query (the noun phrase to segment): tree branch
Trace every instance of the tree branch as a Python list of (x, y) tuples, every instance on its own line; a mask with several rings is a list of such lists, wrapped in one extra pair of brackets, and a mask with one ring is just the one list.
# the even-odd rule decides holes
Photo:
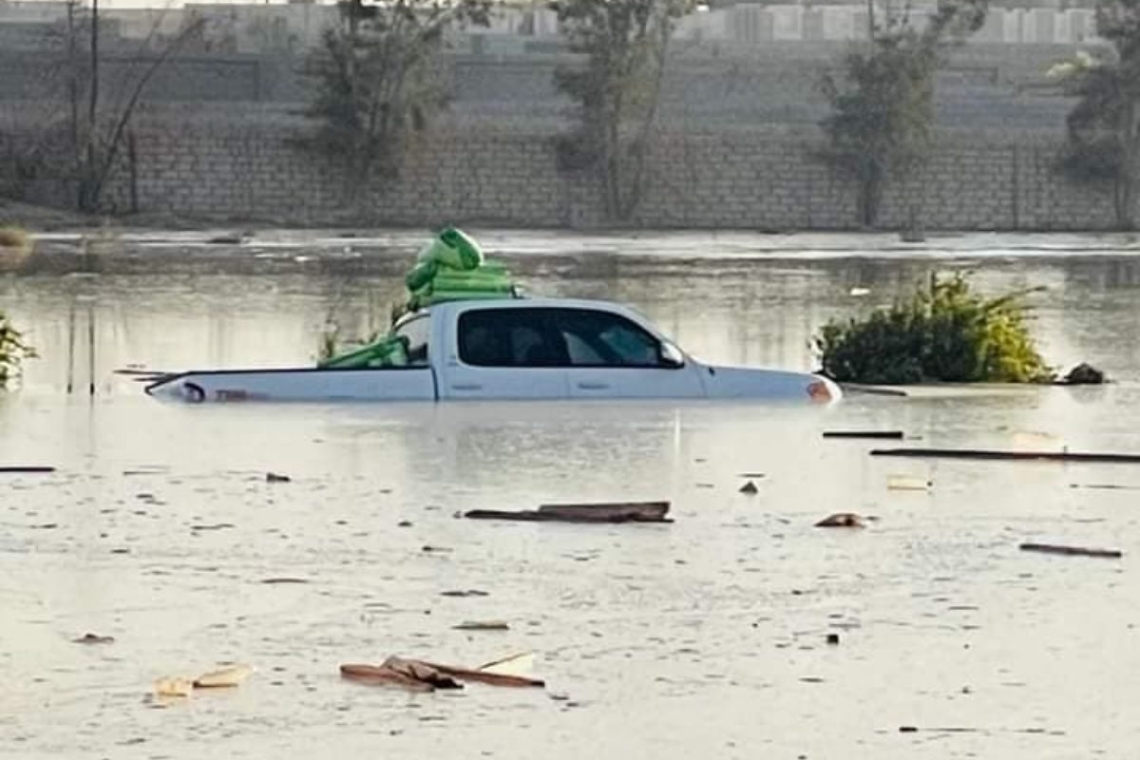
[(121, 113), (111, 134), (111, 138), (107, 146), (107, 152), (100, 171), (94, 183), (92, 201), (98, 199), (104, 184), (117, 157), (118, 148), (124, 131), (132, 116), (146, 86), (161, 67), (178, 49), (187, 38), (204, 24), (204, 19), (197, 19), (180, 32), (161, 54), (154, 60), (137, 83), (126, 106)]

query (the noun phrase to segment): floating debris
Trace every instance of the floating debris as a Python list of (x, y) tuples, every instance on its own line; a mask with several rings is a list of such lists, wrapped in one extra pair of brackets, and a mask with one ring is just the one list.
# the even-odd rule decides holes
[(1038, 735), (1065, 736), (1064, 731), (1033, 727), (1029, 728), (987, 728), (952, 726), (931, 727), (925, 728), (909, 725), (899, 726), (899, 733), (916, 733), (920, 731), (934, 733), (1004, 733)]
[(154, 694), (160, 698), (189, 698), (195, 689), (233, 688), (245, 681), (253, 672), (252, 666), (244, 664), (234, 664), (202, 675), (195, 679), (190, 679), (178, 676), (174, 677), (165, 677), (157, 679), (154, 684)]
[(453, 627), (454, 630), (471, 631), (505, 631), (509, 630), (509, 626), (507, 622), (503, 621), (468, 621), (459, 624)]
[(914, 457), (986, 460), (1028, 460), (1112, 463), (1140, 463), (1140, 455), (1134, 454), (1075, 452), (1062, 451), (1054, 452), (1008, 451), (998, 450), (902, 448), (904, 449), (875, 449), (870, 452), (871, 456)]
[(194, 686), (193, 682), (188, 679), (176, 677), (164, 677), (155, 681), (154, 686), (155, 694), (160, 697), (171, 697), (180, 698), (189, 697), (192, 693)]
[(485, 597), (490, 596), (488, 592), (475, 589), (470, 589), (466, 590), (451, 590), (441, 592), (441, 596), (460, 598), (471, 597)]
[(534, 652), (523, 652), (495, 660), (480, 666), (477, 670), (489, 673), (497, 673), (505, 675), (525, 675), (533, 670), (535, 658)]
[(758, 493), (759, 489), (752, 480), (748, 480), (745, 484), (738, 489), (738, 492), (747, 495), (754, 495)]
[(885, 439), (902, 440), (905, 432), (893, 430), (891, 431), (826, 431), (822, 434), (824, 438), (853, 439)]
[(342, 678), (372, 685), (395, 686), (418, 692), (429, 692), (439, 689), (462, 689), (462, 685), (453, 678), (422, 662), (394, 657), (389, 657), (382, 665), (376, 666), (365, 664), (346, 664), (339, 666)]
[(13, 474), (26, 473), (50, 473), (55, 472), (56, 468), (49, 466), (0, 466), (0, 473), (9, 473)]
[(815, 523), (815, 527), (823, 527), (862, 528), (866, 527), (865, 522), (865, 518), (855, 513), (835, 513)]
[(194, 688), (228, 688), (237, 687), (249, 677), (253, 672), (252, 666), (245, 664), (235, 664), (199, 676), (193, 682)]
[(838, 633), (827, 633), (826, 644), (834, 646), (839, 645), (840, 641), (840, 637)]
[(122, 471), (122, 475), (127, 476), (154, 475), (169, 474), (170, 467), (158, 465), (143, 465), (135, 468)]
[(341, 665), (341, 677), (371, 686), (396, 686), (417, 692), (433, 692), (438, 688), (464, 688), (455, 679), (446, 677), (441, 673), (424, 668), (416, 668), (401, 661), (393, 663), (394, 657), (390, 657), (383, 665), (372, 665), (351, 663), (346, 665)]
[(283, 475), (271, 472), (268, 472), (265, 477), (266, 482), (271, 483), (287, 483), (291, 482), (291, 478), (287, 475)]
[(526, 521), (553, 521), (583, 523), (609, 523), (642, 522), (669, 523), (673, 521), (666, 516), (670, 507), (670, 502), (651, 502), (541, 505), (537, 511), (523, 511), (471, 510), (462, 515), (468, 519), (492, 519)]
[(1019, 548), (1023, 551), (1036, 552), (1063, 555), (1108, 558), (1122, 558), (1123, 553), (1118, 550), (1091, 548), (1032, 543), (1022, 543)]
[[(545, 682), (540, 679), (507, 673), (491, 668), (470, 669), (428, 662), (424, 664), (460, 681), (469, 681), (507, 687), (545, 687)], [(500, 666), (504, 663), (500, 662)]]
[(270, 585), (297, 584), (306, 584), (310, 582), (305, 579), (293, 577), (275, 577), (261, 580), (260, 583)]
[(364, 664), (348, 664), (339, 666), (343, 678), (373, 685), (396, 686), (419, 692), (429, 692), (439, 688), (448, 689), (462, 689), (462, 681), (483, 683), (491, 685), (509, 687), (534, 687), (543, 688), (546, 684), (542, 680), (516, 674), (501, 672), (501, 668), (529, 660), (531, 654), (511, 656), (478, 669), (472, 669), (435, 663), (419, 660), (390, 657), (379, 666)]
[(89, 645), (101, 645), (114, 643), (115, 639), (111, 636), (100, 635), (88, 632), (83, 636), (72, 640), (73, 643)]
[(933, 482), (924, 478), (913, 477), (909, 476), (892, 475), (888, 476), (887, 487), (890, 490), (903, 490), (926, 491), (933, 487)]
[(1064, 378), (1056, 383), (1062, 385), (1100, 385), (1107, 383), (1107, 378), (1104, 372), (1087, 363), (1082, 362), (1069, 371)]

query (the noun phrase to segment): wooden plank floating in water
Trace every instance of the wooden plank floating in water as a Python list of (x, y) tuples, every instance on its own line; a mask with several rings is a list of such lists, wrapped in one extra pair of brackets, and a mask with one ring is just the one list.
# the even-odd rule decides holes
[(454, 626), (452, 630), (469, 631), (509, 631), (509, 624), (504, 621), (467, 621)]
[(850, 439), (879, 439), (902, 440), (904, 437), (904, 431), (826, 431), (822, 434), (824, 438)]
[(235, 664), (201, 675), (193, 681), (194, 688), (231, 688), (240, 685), (253, 673), (253, 668), (245, 664)]
[(907, 457), (916, 458), (940, 458), (982, 460), (1032, 461), (1086, 462), (1091, 463), (1140, 463), (1140, 454), (1130, 454), (1077, 452), (1042, 452), (963, 449), (902, 448), (900, 449), (874, 449), (869, 453), (873, 456)]
[(46, 466), (0, 466), (0, 473), (9, 473), (13, 474), (22, 473), (50, 473), (55, 472), (56, 467)]
[(546, 684), (543, 680), (523, 676), (478, 670), (446, 665), (424, 661), (424, 664), (447, 676), (459, 681), (468, 681), (484, 683), (491, 685), (518, 688), (536, 687), (541, 688)]
[(1022, 543), (1019, 548), (1024, 551), (1074, 556), (1082, 556), (1106, 558), (1122, 558), (1123, 554), (1120, 550), (1113, 550), (1031, 543)]
[(419, 660), (390, 657), (379, 666), (364, 664), (344, 664), (339, 667), (343, 678), (368, 684), (398, 686), (414, 691), (433, 691), (438, 688), (451, 689), (463, 689), (462, 682), (467, 681), (507, 687), (533, 687), (542, 688), (545, 684), (543, 680), (518, 675), (494, 672), (485, 667), (480, 669), (472, 669), (435, 663)]
[(416, 692), (430, 692), (438, 688), (448, 688), (453, 689), (462, 688), (461, 684), (448, 677), (422, 669), (386, 663), (380, 666), (364, 664), (344, 664), (339, 667), (342, 678), (372, 685), (398, 686)]
[(541, 505), (537, 511), (470, 510), (463, 515), (468, 519), (479, 519), (527, 521), (552, 521), (582, 523), (614, 523), (637, 522), (672, 523), (666, 516), (670, 506), (670, 502), (636, 502), (632, 503), (568, 504)]

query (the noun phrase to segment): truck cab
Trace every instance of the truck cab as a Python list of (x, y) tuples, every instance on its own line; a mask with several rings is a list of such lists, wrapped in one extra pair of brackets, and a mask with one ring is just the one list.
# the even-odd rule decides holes
[[(538, 299), (442, 304), (432, 308), (432, 332), (427, 350), (436, 369), (441, 397), (454, 398), (698, 398), (706, 394), (699, 371), (683, 352), (633, 311), (608, 303), (571, 300)], [(397, 335), (420, 330), (414, 316), (396, 326)]]

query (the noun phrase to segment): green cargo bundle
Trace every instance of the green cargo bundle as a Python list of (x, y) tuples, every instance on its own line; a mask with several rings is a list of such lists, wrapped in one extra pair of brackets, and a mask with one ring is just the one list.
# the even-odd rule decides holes
[(388, 336), (373, 343), (331, 358), (320, 364), (320, 368), (356, 368), (379, 367), (406, 366), (408, 362), (406, 338), (393, 336)]
[(459, 230), (451, 228), (445, 230), (418, 254), (416, 265), (404, 280), (410, 295), (407, 307), (411, 311), (447, 301), (513, 297), (516, 293), (509, 271), (503, 263), (486, 260), (481, 249), (475, 241)]
[[(501, 262), (486, 260), (480, 247), (474, 240), (458, 229), (447, 228), (418, 253), (415, 265), (404, 279), (409, 296), (402, 313), (413, 311), (438, 303), (463, 300), (486, 300), (518, 297), (518, 291), (505, 264)], [(320, 368), (355, 368), (404, 366), (408, 363), (407, 346), (404, 339), (389, 335), (370, 344), (333, 357), (319, 364)]]

